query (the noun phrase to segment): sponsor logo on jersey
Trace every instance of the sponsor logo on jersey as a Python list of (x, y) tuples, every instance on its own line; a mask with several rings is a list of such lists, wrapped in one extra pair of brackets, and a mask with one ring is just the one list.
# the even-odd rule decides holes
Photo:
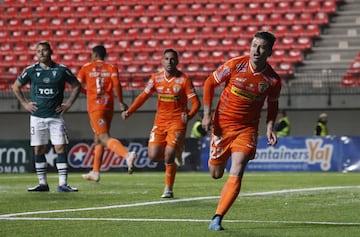
[(238, 88), (234, 86), (232, 86), (231, 89), (232, 94), (236, 95), (237, 96), (241, 97), (245, 99), (252, 100), (250, 101), (259, 100), (261, 99), (261, 96), (258, 96), (249, 92)]
[(160, 101), (168, 102), (172, 102), (176, 101), (176, 97), (174, 95), (168, 94), (160, 94), (159, 93), (158, 98)]

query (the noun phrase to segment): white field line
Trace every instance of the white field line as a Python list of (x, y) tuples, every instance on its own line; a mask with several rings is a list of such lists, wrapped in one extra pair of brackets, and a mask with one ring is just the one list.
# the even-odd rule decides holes
[[(79, 208), (73, 209), (54, 210), (40, 211), (17, 213), (0, 215), (0, 220), (66, 220), (91, 221), (95, 220), (112, 221), (136, 221), (143, 222), (147, 221), (160, 222), (207, 222), (210, 220), (188, 219), (160, 219), (128, 218), (52, 218), (30, 217), (19, 217), (17, 216), (33, 215), (42, 214), (86, 211), (99, 210), (121, 208), (154, 205), (183, 202), (202, 200), (215, 199), (219, 198), (219, 196), (209, 196), (205, 197), (189, 198), (179, 199), (158, 201), (138, 203), (117, 205), (98, 207)], [(283, 194), (288, 193), (301, 192), (322, 191), (326, 190), (349, 189), (355, 189), (360, 188), (360, 186), (336, 186), (332, 187), (318, 187), (314, 188), (292, 189), (273, 191), (250, 193), (240, 194), (240, 196), (262, 196)], [(331, 225), (351, 225), (360, 226), (360, 223), (326, 222), (313, 222), (307, 221), (303, 222), (297, 221), (272, 221), (250, 220), (222, 220), (225, 222), (237, 222), (270, 223), (300, 224)]]

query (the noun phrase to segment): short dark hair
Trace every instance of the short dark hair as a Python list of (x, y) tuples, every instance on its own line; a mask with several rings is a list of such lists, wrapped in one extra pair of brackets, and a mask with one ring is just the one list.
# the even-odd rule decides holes
[(276, 39), (275, 35), (269, 32), (265, 31), (259, 31), (255, 33), (254, 38), (258, 38), (266, 40), (269, 44), (270, 48), (272, 49), (275, 43)]
[(169, 52), (173, 53), (178, 61), (178, 55), (177, 51), (171, 48), (167, 48), (166, 50), (165, 48), (163, 55), (164, 55)]
[(104, 59), (106, 57), (107, 53), (105, 47), (102, 45), (96, 45), (96, 46), (92, 48), (92, 51), (98, 55), (101, 59)]
[(38, 42), (36, 46), (42, 45), (43, 46), (47, 47), (51, 54), (53, 53), (50, 43), (47, 41), (42, 41)]

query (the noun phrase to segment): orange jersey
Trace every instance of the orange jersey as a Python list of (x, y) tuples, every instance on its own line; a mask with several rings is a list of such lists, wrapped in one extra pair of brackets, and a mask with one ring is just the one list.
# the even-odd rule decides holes
[(250, 56), (243, 56), (234, 58), (226, 62), (217, 69), (206, 81), (204, 89), (204, 105), (211, 105), (213, 94), (210, 89), (221, 83), (226, 83), (218, 103), (216, 111), (214, 115), (213, 121), (215, 132), (221, 130), (226, 129), (231, 131), (235, 131), (243, 128), (249, 126), (255, 127), (257, 129), (265, 99), (267, 98), (268, 106), (268, 110), (267, 121), (271, 120), (275, 121), (278, 108), (278, 98), (280, 94), (281, 86), (281, 80), (278, 74), (268, 64), (264, 71), (255, 73), (250, 63)]
[[(186, 126), (182, 122), (182, 113), (185, 112), (190, 118), (194, 116), (200, 107), (200, 102), (190, 79), (183, 73), (179, 71), (179, 75), (175, 77), (167, 78), (164, 70), (152, 74), (143, 92), (135, 100), (128, 110), (130, 114), (136, 111), (152, 94), (156, 92), (158, 97), (157, 102), (156, 115), (154, 125), (163, 125), (177, 123), (182, 127)], [(190, 112), (188, 109), (188, 100), (192, 104)]]
[(83, 86), (84, 84), (86, 88), (87, 100), (87, 108), (89, 113), (94, 111), (105, 110), (114, 110), (114, 94), (113, 89), (117, 93), (118, 100), (122, 100), (121, 86), (119, 80), (118, 69), (113, 65), (105, 62), (101, 60), (96, 60), (98, 61), (88, 63), (83, 66), (80, 70), (77, 77)]

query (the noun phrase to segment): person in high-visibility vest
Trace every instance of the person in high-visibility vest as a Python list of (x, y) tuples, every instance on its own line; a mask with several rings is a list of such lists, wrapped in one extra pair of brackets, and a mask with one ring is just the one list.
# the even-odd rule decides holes
[(207, 135), (207, 132), (203, 129), (202, 124), (201, 118), (199, 118), (194, 124), (191, 131), (190, 137), (193, 138), (199, 138), (203, 137)]
[(290, 122), (286, 114), (286, 111), (284, 110), (279, 110), (278, 115), (278, 120), (275, 126), (275, 130), (277, 135), (277, 137), (282, 137), (289, 136), (290, 134)]
[(328, 134), (327, 123), (328, 119), (328, 115), (325, 113), (323, 113), (319, 115), (319, 118), (316, 125), (314, 133), (315, 136), (327, 136)]

